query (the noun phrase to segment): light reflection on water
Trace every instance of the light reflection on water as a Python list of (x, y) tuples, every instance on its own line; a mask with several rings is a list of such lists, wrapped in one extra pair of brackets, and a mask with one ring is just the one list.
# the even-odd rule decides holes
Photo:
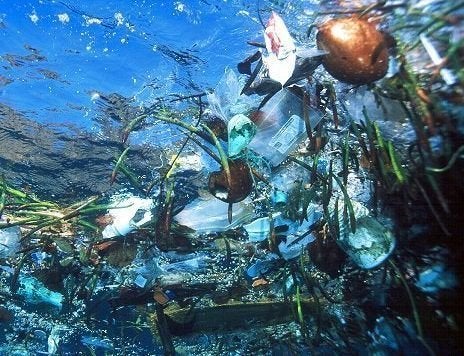
[(98, 112), (90, 97), (94, 92), (117, 93), (126, 97), (133, 97), (141, 104), (149, 103), (152, 98), (177, 93), (189, 94), (211, 88), (221, 75), (226, 66), (235, 66), (247, 52), (246, 40), (261, 36), (260, 27), (252, 15), (257, 5), (218, 1), (207, 2), (201, 1), (184, 4), (175, 1), (165, 3), (137, 1), (133, 4), (119, 1), (95, 1), (83, 4), (69, 2), (33, 1), (26, 2), (0, 1), (0, 43), (2, 64), (0, 68), (1, 98), (3, 103), (19, 111), (33, 112), (35, 121), (47, 122), (70, 121), (84, 128), (92, 127), (92, 117)]
[[(148, 106), (160, 98), (197, 93), (213, 87), (227, 66), (235, 66), (247, 53), (246, 41), (262, 34), (256, 16), (256, 4), (243, 4), (239, 2), (203, 1), (183, 3), (175, 1), (163, 3), (140, 1), (128, 3), (117, 1), (95, 1), (84, 3), (45, 1), (12, 2), (0, 0), (0, 161), (0, 173), (15, 185), (28, 187), (36, 193), (50, 199), (73, 199), (110, 190), (109, 179), (115, 160), (124, 149), (121, 143), (121, 125), (135, 117), (142, 105)], [(164, 154), (161, 149), (170, 151), (184, 135), (177, 130), (169, 130), (159, 125), (149, 132), (135, 133), (130, 139), (139, 146), (132, 148), (127, 161), (133, 162), (134, 170), (148, 180), (157, 175), (151, 167), (162, 167)]]
[[(101, 193), (106, 192), (110, 189), (110, 177), (114, 161), (122, 151), (120, 140), (113, 140), (98, 137), (68, 124), (42, 124), (29, 120), (20, 114), (5, 106), (0, 106), (0, 173), (10, 182), (27, 190), (31, 190), (36, 194), (45, 199), (74, 200)], [(129, 157), (134, 171), (140, 174), (153, 166), (162, 166), (163, 155), (153, 146), (134, 146)], [(113, 188), (117, 189), (121, 187), (116, 183)]]

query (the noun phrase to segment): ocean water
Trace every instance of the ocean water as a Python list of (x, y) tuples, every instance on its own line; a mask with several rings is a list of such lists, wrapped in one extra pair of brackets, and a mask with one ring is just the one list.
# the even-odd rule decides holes
[[(261, 37), (256, 4), (236, 2), (148, 2), (95, 2), (84, 4), (50, 1), (21, 1), (12, 3), (5, 1), (0, 4), (2, 27), (1, 37), (2, 59), (1, 75), (2, 131), (2, 168), (7, 165), (15, 168), (2, 173), (13, 179), (29, 177), (35, 179), (30, 183), (41, 189), (57, 189), (49, 193), (61, 196), (67, 191), (101, 191), (108, 159), (114, 156), (120, 139), (114, 128), (118, 121), (127, 120), (130, 112), (124, 108), (148, 106), (160, 99), (167, 100), (179, 96), (200, 93), (215, 86), (227, 66), (233, 66), (249, 54), (246, 41)], [(156, 135), (153, 130), (137, 139), (142, 143), (162, 147), (179, 139), (179, 134)], [(45, 175), (54, 180), (53, 188), (44, 179)], [(92, 176), (79, 175), (82, 168)], [(76, 175), (82, 184), (76, 184)], [(69, 171), (62, 166), (71, 166)]]
[[(275, 0), (108, 1), (0, 0), (0, 355), (203, 355), (458, 354), (463, 351), (461, 302), (463, 267), (462, 188), (464, 129), (462, 53), (464, 5), (440, 0), (395, 2), (316, 0), (281, 1)], [(365, 12), (385, 36), (369, 58), (372, 64), (385, 52), (389, 59), (388, 72), (373, 83), (347, 83), (332, 76), (316, 47), (317, 27), (333, 17), (359, 18)], [(266, 55), (264, 28), (274, 12), (283, 19), (301, 57), (308, 58), (310, 66), (294, 87), (284, 89), (266, 106), (261, 95), (238, 96), (249, 77), (239, 74), (237, 65), (258, 50)], [(217, 144), (202, 124), (218, 113), (209, 95), (221, 93), (226, 122), (237, 112), (255, 120), (217, 133)], [(233, 151), (240, 154), (229, 159), (233, 182), (228, 181), (223, 155)], [(229, 77), (228, 87), (217, 87)], [(273, 106), (280, 94), (286, 99)], [(249, 143), (257, 130), (259, 139)]]

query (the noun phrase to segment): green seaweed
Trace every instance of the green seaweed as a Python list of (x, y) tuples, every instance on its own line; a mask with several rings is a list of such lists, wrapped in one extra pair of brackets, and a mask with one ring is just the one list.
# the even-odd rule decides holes
[(344, 203), (346, 208), (347, 208), (349, 216), (349, 224), (351, 228), (351, 232), (354, 233), (356, 232), (356, 219), (353, 207), (351, 201), (351, 200), (347, 192), (346, 188), (343, 184), (338, 177), (332, 174), (332, 176), (335, 180), (341, 189), (344, 196)]
[(405, 183), (406, 180), (405, 173), (399, 162), (395, 151), (393, 147), (392, 141), (388, 141), (387, 146), (388, 144), (388, 150), (391, 163), (395, 174), (399, 183), (401, 184)]

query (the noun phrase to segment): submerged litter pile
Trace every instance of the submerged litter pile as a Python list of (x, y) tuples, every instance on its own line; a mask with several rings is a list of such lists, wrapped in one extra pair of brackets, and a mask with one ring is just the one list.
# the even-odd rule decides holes
[[(127, 182), (126, 190), (106, 192), (66, 205), (17, 189), (3, 178), (0, 183), (0, 322), (4, 331), (0, 338), (0, 353), (11, 354), (230, 354), (420, 353), (459, 352), (462, 318), (458, 305), (463, 256), (460, 196), (462, 189), (464, 127), (462, 119), (462, 34), (448, 16), (464, 6), (445, 8), (443, 3), (407, 5), (381, 2), (362, 8), (345, 9), (349, 16), (317, 15), (318, 33), (309, 34), (318, 48), (304, 49), (293, 39), (281, 17), (273, 12), (264, 29), (264, 47), (238, 65), (238, 72), (228, 68), (214, 90), (183, 99), (193, 104), (181, 112), (163, 102), (139, 110), (121, 126), (122, 150), (108, 175), (112, 182)], [(169, 163), (160, 167), (151, 181), (131, 170), (131, 135), (164, 124), (178, 127), (186, 136), (177, 146), (165, 148)], [(455, 38), (449, 43), (442, 39), (451, 33)], [(447, 59), (438, 63), (439, 52)], [(378, 27), (392, 28), (388, 34)], [(414, 23), (405, 27), (405, 18)]]

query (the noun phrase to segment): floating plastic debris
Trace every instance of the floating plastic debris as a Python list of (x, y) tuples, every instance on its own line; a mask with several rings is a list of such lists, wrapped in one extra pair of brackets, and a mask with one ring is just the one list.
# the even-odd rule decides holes
[(232, 158), (238, 156), (247, 146), (252, 140), (256, 133), (256, 126), (249, 118), (242, 114), (238, 114), (233, 116), (228, 123), (228, 156)]
[[(12, 256), (19, 250), (20, 246), (21, 232), (19, 226), (13, 226), (6, 228), (0, 229), (0, 258), (6, 258)], [(2, 219), (0, 222), (4, 222)]]
[[(440, 55), (435, 47), (430, 40), (425, 34), (421, 34), (420, 39), (423, 45), (431, 59), (434, 64), (439, 67), (443, 66), (445, 60)], [(458, 82), (458, 78), (454, 74), (452, 71), (446, 68), (440, 68), (440, 74), (447, 85), (451, 86), (454, 85)]]
[(57, 292), (52, 291), (46, 288), (44, 284), (35, 278), (28, 276), (20, 276), (19, 281), (19, 287), (17, 293), (25, 299), (28, 303), (33, 304), (45, 303), (56, 307), (60, 309), (62, 308), (63, 299), (63, 295)]
[(40, 252), (35, 252), (31, 254), (31, 257), (32, 261), (37, 265), (35, 266), (40, 266), (50, 255), (42, 251)]
[(265, 42), (268, 56), (263, 56), (263, 61), (268, 69), (270, 78), (278, 82), (283, 86), (292, 75), (295, 68), (296, 56), (296, 49), (293, 38), (291, 37), (285, 24), (281, 17), (274, 12), (272, 12), (265, 29)]
[(301, 99), (287, 89), (284, 89), (275, 95), (264, 105), (262, 109), (254, 114), (253, 120), (256, 124), (258, 128), (257, 134), (251, 142), (249, 148), (264, 156), (274, 166), (279, 165), (296, 146), (304, 139), (306, 132), (305, 123), (303, 119), (306, 110), (312, 129), (321, 121), (322, 115), (319, 111), (308, 106), (305, 108)]
[(110, 225), (106, 226), (102, 233), (104, 238), (110, 238), (127, 235), (130, 232), (140, 227), (152, 219), (152, 214), (151, 209), (154, 207), (152, 199), (145, 199), (130, 195), (116, 195), (112, 197), (111, 208), (108, 212), (113, 221)]
[(240, 80), (232, 69), (226, 68), (222, 77), (212, 93), (208, 93), (207, 96), (210, 111), (215, 115), (221, 118), (226, 122), (235, 115), (240, 114), (244, 114), (250, 111), (255, 105), (255, 100), (245, 95), (240, 95), (244, 83)]
[[(246, 231), (250, 242), (259, 242), (264, 240), (268, 238), (270, 234), (271, 224), (271, 217), (267, 216), (265, 217), (259, 218), (248, 224), (243, 225), (243, 227)], [(278, 213), (272, 215), (272, 219), (274, 219), (281, 215)]]
[(451, 271), (446, 269), (444, 265), (438, 264), (430, 267), (426, 269), (419, 273), (419, 278), (417, 282), (416, 281), (416, 286), (426, 293), (436, 293), (444, 289), (452, 289), (458, 286), (459, 284), (458, 280), (455, 274)]
[(137, 276), (134, 281), (134, 284), (141, 288), (144, 288), (146, 286), (148, 279), (144, 277), (141, 275), (137, 275)]
[(110, 350), (114, 349), (112, 341), (109, 339), (105, 339), (97, 337), (91, 336), (82, 336), (81, 339), (82, 344), (83, 344), (90, 347), (98, 349)]
[(54, 355), (58, 352), (58, 348), (60, 343), (61, 337), (61, 333), (62, 329), (58, 327), (54, 326), (56, 327), (53, 327), (47, 340), (48, 350), (48, 354), (50, 355)]
[(210, 259), (205, 255), (200, 255), (202, 256), (197, 256), (179, 261), (160, 266), (164, 271), (171, 272), (182, 272), (193, 273), (198, 272), (205, 268), (207, 264)]
[(309, 243), (313, 242), (316, 238), (311, 234), (307, 234), (306, 236), (302, 237), (291, 235), (287, 237), (285, 241), (280, 242), (278, 246), (279, 251), (285, 260), (290, 260), (295, 258), (301, 255), (301, 254)]
[(288, 199), (288, 194), (279, 189), (275, 188), (272, 192), (270, 199), (271, 199), (272, 204), (276, 207), (284, 206), (287, 203)]
[[(322, 213), (316, 204), (309, 204), (306, 213), (307, 218), (300, 223), (283, 217), (280, 212), (274, 213), (272, 216), (274, 228), (284, 228), (286, 234), (288, 239), (293, 242), (295, 238), (299, 238), (308, 233), (313, 225), (322, 218)], [(259, 242), (269, 238), (271, 226), (271, 221), (270, 217), (263, 217), (257, 219), (250, 223), (242, 226), (246, 230), (250, 242)]]
[(211, 194), (197, 199), (185, 206), (183, 210), (177, 214), (173, 219), (180, 224), (186, 226), (196, 231), (198, 234), (216, 232), (221, 232), (238, 227), (242, 224), (251, 220), (254, 213), (250, 198), (234, 205), (233, 212), (233, 219), (231, 223), (228, 222), (228, 212), (229, 204), (215, 198)]
[[(346, 252), (359, 267), (367, 269), (373, 268), (379, 265), (389, 257), (395, 248), (396, 241), (394, 236), (389, 229), (385, 227), (374, 218), (369, 216), (370, 212), (365, 206), (358, 202), (351, 200), (351, 202), (356, 220), (356, 231), (352, 233), (348, 215), (344, 220), (344, 200), (340, 199), (338, 203), (338, 212), (339, 236), (337, 240), (338, 245)], [(332, 200), (329, 209), (332, 213), (332, 218), (334, 218), (334, 201)]]
[(265, 259), (255, 261), (250, 267), (248, 267), (246, 271), (246, 275), (250, 278), (255, 278), (263, 276), (265, 274), (274, 268), (276, 268), (278, 265), (279, 260), (281, 260), (279, 256), (271, 253), (267, 255)]

